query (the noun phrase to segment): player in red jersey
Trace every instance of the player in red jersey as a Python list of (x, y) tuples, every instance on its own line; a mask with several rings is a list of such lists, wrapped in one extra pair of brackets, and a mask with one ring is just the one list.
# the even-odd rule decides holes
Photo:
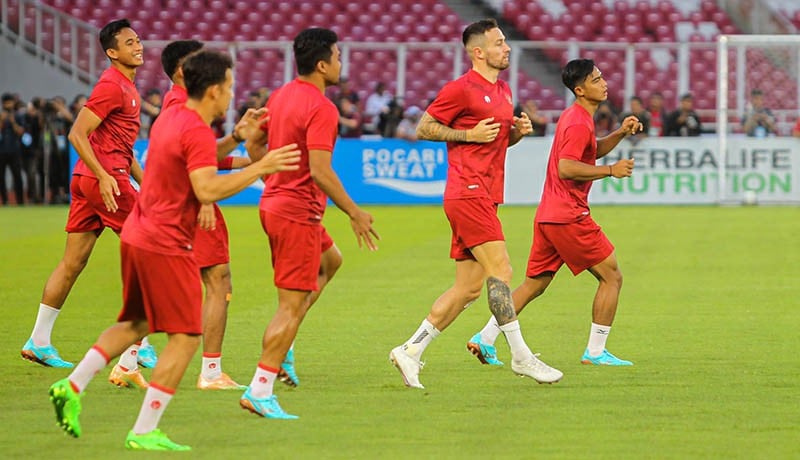
[[(227, 311), (232, 292), (228, 233), (224, 218), (218, 205), (214, 203), (201, 206), (193, 248), (205, 288), (203, 332), (202, 370), (197, 382), (198, 389), (244, 389), (222, 370), (222, 346), (227, 320)], [(181, 64), (191, 54), (203, 48), (203, 43), (195, 40), (182, 40), (169, 43), (161, 53), (162, 68), (173, 84), (165, 96), (162, 111), (172, 106), (185, 104), (188, 99)], [(227, 170), (243, 168), (252, 162), (248, 157), (227, 157), (244, 139), (258, 131), (260, 118), (267, 110), (249, 109), (235, 127), (231, 134), (217, 140), (218, 170)]]
[(212, 51), (202, 51), (187, 59), (182, 68), (189, 98), (186, 104), (164, 109), (152, 126), (146, 180), (143, 184), (140, 196), (129, 216), (121, 234), (121, 257), (123, 288), (123, 307), (115, 324), (102, 333), (70, 375), (51, 386), (50, 393), (59, 424), (69, 435), (80, 436), (80, 397), (93, 376), (128, 346), (151, 332), (166, 332), (168, 341), (155, 368), (138, 417), (125, 442), (127, 449), (144, 450), (191, 450), (188, 446), (173, 443), (157, 426), (200, 342), (202, 331), (202, 290), (198, 267), (191, 251), (200, 204), (206, 204), (234, 195), (265, 174), (298, 169), (299, 152), (294, 144), (269, 152), (259, 161), (238, 172), (227, 175), (217, 175), (216, 139), (210, 125), (214, 119), (224, 115), (233, 95), (233, 75), (231, 57)]
[[(66, 228), (67, 240), (63, 257), (45, 284), (35, 325), (30, 338), (21, 351), (23, 358), (47, 366), (72, 368), (73, 364), (62, 359), (51, 343), (51, 332), (57, 317), (73, 285), (87, 263), (97, 239), (107, 226), (119, 235), (126, 218), (135, 203), (137, 193), (129, 181), (130, 175), (140, 184), (142, 180), (142, 169), (133, 156), (133, 147), (140, 125), (140, 98), (133, 81), (137, 68), (143, 64), (143, 48), (140, 39), (126, 19), (110, 22), (99, 32), (99, 40), (111, 64), (103, 73), (94, 88), (85, 106), (81, 110), (68, 135), (80, 158), (75, 167), (71, 184), (72, 199)], [(126, 362), (126, 372), (112, 372), (112, 379), (119, 379), (120, 384), (147, 386), (138, 369), (135, 345), (126, 355), (133, 358)]]
[(525, 343), (513, 307), (510, 288), (511, 267), (497, 210), (503, 199), (505, 156), (508, 148), (532, 131), (532, 125), (526, 114), (514, 118), (511, 92), (507, 84), (498, 78), (500, 72), (509, 66), (510, 48), (494, 18), (471, 23), (463, 32), (462, 41), (472, 61), (472, 69), (460, 78), (445, 85), (420, 120), (417, 130), (418, 138), (447, 142), (449, 167), (444, 197), (444, 209), (452, 230), (450, 257), (455, 260), (456, 274), (455, 284), (435, 301), (428, 316), (406, 342), (390, 351), (390, 359), (400, 372), (406, 385), (415, 388), (425, 388), (419, 381), (420, 359), (424, 350), (466, 307), (480, 296), (484, 280), (488, 290), (489, 307), (507, 338), (513, 355), (512, 369), (517, 374), (531, 377), (541, 383), (556, 383), (562, 376), (561, 372), (546, 365), (533, 354)]
[(294, 40), (293, 47), (299, 77), (273, 92), (268, 102), (269, 120), (266, 132), (261, 137), (249, 139), (245, 146), (255, 159), (265, 150), (264, 141), (271, 145), (281, 145), (287, 142), (297, 143), (302, 153), (300, 170), (267, 177), (260, 205), (261, 222), (270, 242), (275, 285), (278, 291), (278, 307), (264, 334), (262, 354), (250, 385), (240, 400), (241, 407), (264, 417), (285, 419), (298, 418), (283, 411), (273, 393), (273, 385), (282, 363), (304, 317), (341, 264), (343, 257), (321, 223), (328, 197), (348, 216), (360, 247), (365, 244), (370, 251), (378, 249), (373, 238), (379, 238), (372, 226), (373, 217), (353, 203), (330, 164), (338, 127), (338, 109), (324, 95), (325, 88), (338, 83), (341, 66), (337, 35), (329, 29), (312, 28), (301, 31)]
[[(596, 160), (608, 154), (623, 138), (641, 131), (643, 126), (635, 116), (626, 117), (618, 130), (600, 139), (595, 137), (593, 115), (600, 103), (607, 99), (607, 84), (593, 61), (586, 59), (569, 61), (562, 74), (563, 83), (574, 93), (576, 100), (559, 118), (547, 168), (546, 177), (542, 198), (537, 210), (533, 226), (533, 240), (525, 280), (512, 294), (517, 315), (529, 303), (544, 292), (561, 266), (565, 263), (575, 276), (587, 269), (600, 283), (593, 302), (592, 323), (587, 348), (581, 360), (583, 364), (610, 365), (632, 365), (630, 361), (619, 359), (604, 348), (615, 316), (622, 280), (622, 275), (617, 262), (613, 246), (591, 216), (588, 204), (588, 195), (593, 181), (609, 177), (621, 178), (631, 176), (634, 165), (633, 159), (622, 159), (612, 165), (596, 165)], [(490, 319), (484, 329), (476, 336), (482, 344), (492, 346), (500, 331), (495, 321)]]

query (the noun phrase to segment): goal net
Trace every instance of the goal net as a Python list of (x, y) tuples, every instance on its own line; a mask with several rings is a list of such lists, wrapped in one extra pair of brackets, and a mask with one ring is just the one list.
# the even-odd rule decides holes
[(800, 111), (800, 37), (792, 35), (721, 35), (718, 39), (717, 123), (718, 141), (718, 202), (723, 203), (800, 203), (800, 138), (792, 136)]

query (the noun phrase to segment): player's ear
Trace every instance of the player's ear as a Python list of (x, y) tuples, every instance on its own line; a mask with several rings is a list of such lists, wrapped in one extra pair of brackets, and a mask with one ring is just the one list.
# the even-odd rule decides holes
[(112, 61), (118, 59), (118, 52), (115, 48), (110, 48), (105, 51), (105, 52), (108, 58), (112, 60)]

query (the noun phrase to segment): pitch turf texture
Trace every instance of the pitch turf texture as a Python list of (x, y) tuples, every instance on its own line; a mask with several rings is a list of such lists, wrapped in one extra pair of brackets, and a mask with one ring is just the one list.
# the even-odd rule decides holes
[[(388, 352), (414, 332), (435, 298), (452, 283), (454, 269), (448, 257), (449, 229), (440, 207), (370, 207), (382, 239), (378, 253), (358, 250), (348, 222), (337, 209), (330, 209), (324, 221), (345, 256), (344, 266), (300, 329), (296, 350), (300, 388), (276, 387), (283, 408), (302, 417), (296, 421), (270, 421), (238, 408), (239, 392), (202, 392), (194, 388), (201, 360), (198, 353), (160, 425), (176, 442), (192, 445), (194, 458), (800, 458), (800, 364), (797, 351), (800, 326), (800, 209), (793, 207), (596, 207), (593, 214), (615, 244), (625, 279), (618, 316), (609, 341), (609, 350), (636, 363), (633, 368), (600, 368), (581, 365), (596, 282), (588, 273), (575, 278), (563, 268), (547, 293), (520, 315), (524, 334), (531, 348), (566, 375), (557, 385), (540, 385), (512, 374), (505, 340), (498, 341), (499, 357), (507, 363), (502, 369), (482, 365), (464, 349), (466, 341), (489, 317), (485, 294), (431, 345), (423, 358), (428, 362), (420, 377), (426, 390), (407, 389), (387, 359)], [(68, 438), (58, 430), (47, 394), (48, 386), (69, 372), (36, 366), (19, 358), (19, 351), (31, 330), (44, 281), (63, 253), (66, 207), (0, 210), (0, 250), (4, 266), (0, 284), (0, 304), (3, 308), (0, 458), (74, 458), (147, 457), (124, 451), (123, 442), (136, 417), (144, 393), (116, 388), (107, 383), (108, 368), (92, 382), (83, 400), (82, 438)], [(234, 290), (223, 357), (223, 369), (240, 382), (248, 384), (259, 355), (262, 332), (276, 306), (267, 245), (254, 207), (224, 208), (230, 231)], [(52, 337), (64, 358), (77, 362), (99, 333), (116, 319), (121, 297), (117, 237), (106, 231), (59, 317)], [(531, 233), (532, 207), (503, 207), (500, 211), (515, 272), (513, 285), (522, 281)], [(161, 350), (165, 337), (156, 335), (152, 342)]]

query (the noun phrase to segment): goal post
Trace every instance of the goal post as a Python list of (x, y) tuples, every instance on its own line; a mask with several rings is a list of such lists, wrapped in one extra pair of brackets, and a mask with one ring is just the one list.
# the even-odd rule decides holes
[[(717, 42), (717, 101), (716, 114), (718, 141), (718, 204), (747, 203), (800, 203), (800, 139), (792, 137), (792, 129), (800, 114), (800, 35), (719, 35)], [(745, 120), (754, 110), (754, 100), (760, 100), (770, 113), (756, 118), (764, 122), (746, 124)]]

